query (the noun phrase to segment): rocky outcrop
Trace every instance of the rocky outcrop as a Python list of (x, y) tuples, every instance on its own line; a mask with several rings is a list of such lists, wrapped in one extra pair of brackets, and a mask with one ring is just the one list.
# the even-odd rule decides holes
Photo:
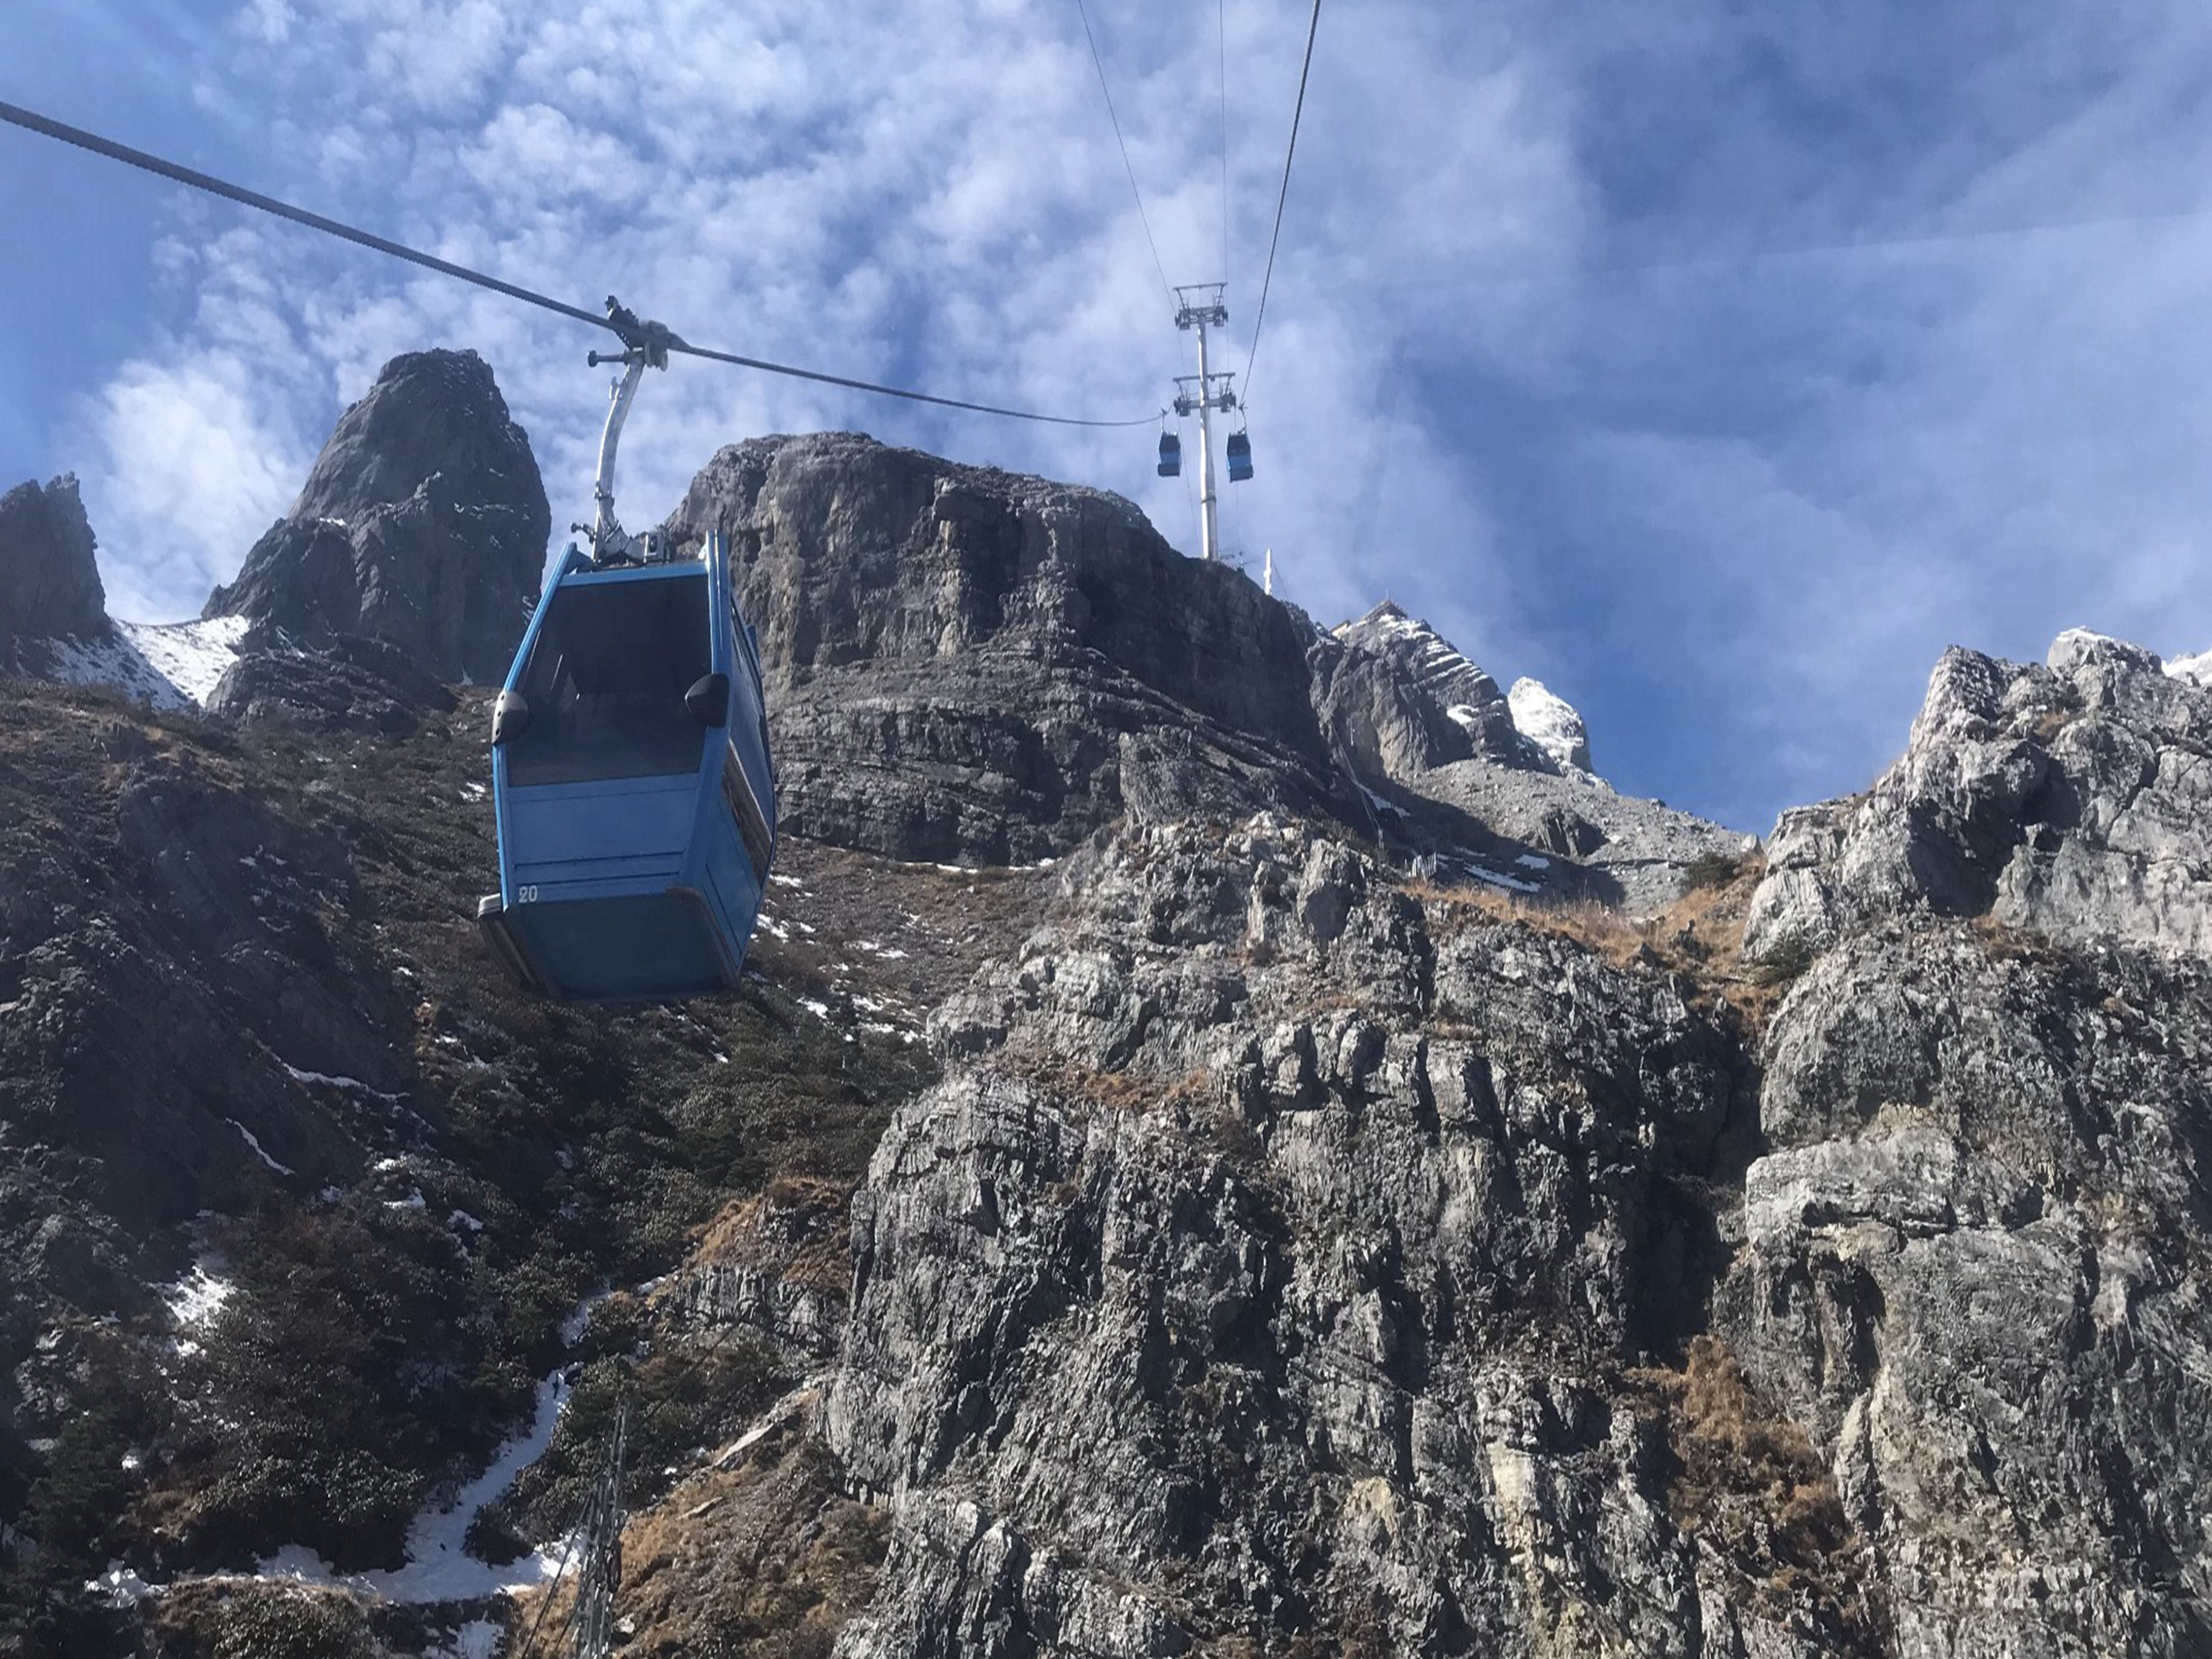
[(550, 527), (550, 509), (526, 435), (511, 419), (488, 366), (475, 353), (432, 350), (393, 358), (365, 398), (348, 409), (319, 458), (292, 511), (255, 544), (234, 582), (215, 590), (204, 615), (246, 617), (311, 643), (346, 633), (379, 638), (440, 681), (490, 683), (503, 678), (540, 583)]
[(1522, 735), (1498, 684), (1428, 627), (1388, 604), (1329, 635), (1227, 566), (1181, 557), (1128, 501), (1096, 491), (947, 463), (851, 434), (758, 440), (724, 450), (699, 476), (668, 528), (681, 541), (716, 529), (730, 539), (743, 603), (762, 637), (787, 821), (797, 833), (906, 859), (1020, 863), (1060, 854), (1127, 813), (1152, 823), (1275, 811), (1336, 822), (1402, 852), (1522, 890), (1659, 904), (1674, 896), (1686, 863), (1738, 838), (1715, 826), (1616, 795)]
[(1517, 681), (1511, 696), (1427, 624), (1389, 601), (1316, 643), (1311, 653), (1315, 708), (1334, 750), (1369, 794), (1370, 811), (1358, 826), (1443, 876), (1459, 875), (1506, 890), (1597, 901), (1648, 913), (1678, 896), (1686, 867), (1701, 857), (1732, 854), (1742, 836), (1658, 803), (1620, 794), (1591, 773), (1587, 730), (1578, 713), (1534, 680)]
[(1067, 872), (1068, 915), (933, 1020), (932, 1042), (959, 1072), (896, 1114), (854, 1207), (853, 1310), (823, 1431), (851, 1480), (892, 1507), (894, 1538), (877, 1599), (840, 1643), (841, 1654), (1254, 1651), (1694, 1653), (1701, 1650), (1834, 1651), (1862, 1632), (1861, 1611), (1837, 1601), (1769, 1607), (1722, 1547), (1687, 1537), (1674, 1508), (1668, 1412), (1624, 1373), (1694, 1325), (1720, 1252), (1696, 1184), (1729, 1166), (1747, 1103), (1742, 1051), (1662, 979), (1615, 972), (1565, 940), (1418, 903), (1341, 845), (1264, 820), (1225, 836), (1188, 828), (1130, 832)]
[(1341, 659), (1317, 653), (1316, 697), (1341, 749), (1363, 769), (1375, 775), (1395, 777), (1476, 757), (1508, 767), (1540, 763), (1522, 741), (1506, 700), (1492, 678), (1426, 624), (1387, 600), (1358, 620), (1338, 627), (1332, 636), (1344, 648)]
[(65, 474), (42, 486), (28, 481), (0, 495), (0, 665), (41, 666), (46, 642), (63, 639), (86, 641), (106, 639), (110, 630), (95, 555), (95, 538), (81, 501), (76, 477)]
[(210, 712), (246, 722), (290, 724), (323, 732), (346, 730), (397, 736), (413, 731), (424, 710), (449, 711), (456, 706), (453, 693), (393, 646), (363, 636), (338, 634), (313, 650), (298, 648), (277, 630), (264, 628), (247, 634), (237, 660), (224, 672), (204, 704)]
[(1309, 625), (1231, 567), (1182, 558), (1127, 501), (1097, 491), (950, 463), (849, 434), (752, 441), (722, 451), (696, 478), (669, 528), (684, 540), (715, 529), (729, 538), (740, 594), (768, 665), (785, 823), (797, 834), (908, 859), (1023, 862), (1063, 853), (1127, 810), (1157, 818), (1274, 807), (1340, 811), (1343, 787), (1307, 699)]
[(1589, 773), (1593, 768), (1586, 725), (1579, 713), (1539, 681), (1524, 677), (1515, 681), (1508, 697), (1513, 723), (1521, 734), (1550, 757), (1559, 767)]
[(1749, 948), (1808, 968), (1777, 1015), (1764, 1047), (1760, 1121), (1768, 1150), (1746, 1172), (1741, 1251), (1715, 1300), (1715, 1319), (1759, 1383), (1812, 1437), (1885, 1589), (1892, 1651), (1911, 1655), (2201, 1654), (2212, 1642), (2212, 1543), (2200, 1497), (2212, 1474), (2196, 1423), (2212, 1405), (2212, 988), (2202, 959), (2212, 917), (2203, 805), (2212, 698), (2141, 648), (2080, 631), (2062, 635), (2041, 666), (1953, 649), (1940, 661), (1904, 754), (1866, 796), (1784, 815), (1750, 915)]
[(2158, 657), (2142, 648), (2077, 630), (2059, 636), (2044, 665), (2012, 664), (1955, 647), (1939, 662), (1904, 754), (1865, 796), (1784, 813), (1770, 840), (1771, 874), (1754, 901), (1749, 938), (1759, 953), (1791, 941), (1814, 947), (1895, 912), (1981, 915), (2061, 941), (2124, 940), (2201, 954), (2212, 946), (2212, 696), (2189, 679), (2164, 673)]
[(854, 1206), (852, 1310), (821, 1430), (850, 1483), (890, 1511), (893, 1539), (873, 1601), (844, 1631), (841, 1655), (1290, 1651), (1916, 1655), (2197, 1654), (2212, 1632), (2202, 1419), (2212, 1407), (2212, 983), (2200, 963), (2126, 949), (2063, 957), (1942, 918), (1850, 933), (1797, 983), (1753, 1060), (1666, 977), (1609, 969), (1577, 944), (1416, 900), (1328, 839), (1262, 821), (1227, 835), (1187, 828), (1127, 833), (1066, 869), (1064, 913), (931, 1022), (948, 1079), (896, 1112)]
[(1773, 1148), (1746, 1176), (1743, 1249), (1717, 1302), (1719, 1321), (1757, 1379), (1811, 1434), (1886, 1592), (1893, 1652), (1909, 1655), (2197, 1654), (2212, 1637), (2212, 1545), (2201, 1496), (2212, 1479), (2212, 1455), (2193, 1425), (2212, 1411), (2212, 986), (2200, 964), (2112, 951), (2077, 958), (2000, 951), (1965, 922), (1933, 921), (1852, 934), (1820, 959), (1788, 1000), (1766, 1044), (1761, 1126)]

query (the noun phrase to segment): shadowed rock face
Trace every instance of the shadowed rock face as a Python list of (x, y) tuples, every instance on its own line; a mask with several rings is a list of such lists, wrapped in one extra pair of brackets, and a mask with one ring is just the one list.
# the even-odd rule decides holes
[(550, 527), (550, 509), (526, 435), (511, 419), (488, 366), (475, 353), (435, 350), (398, 356), (386, 365), (368, 395), (343, 415), (291, 511), (252, 549), (235, 582), (216, 590), (204, 614), (247, 616), (312, 644), (343, 633), (380, 639), (438, 680), (489, 682), (503, 677), (539, 585)]
[(95, 539), (81, 502), (76, 477), (65, 474), (42, 487), (28, 481), (0, 495), (0, 664), (8, 661), (24, 643), (61, 636), (84, 639), (103, 637), (110, 631), (95, 556)]
[(1182, 558), (1126, 500), (1101, 492), (946, 462), (851, 434), (756, 440), (723, 450), (696, 478), (669, 527), (681, 538), (720, 530), (730, 541), (738, 589), (767, 665), (786, 822), (795, 833), (905, 858), (1022, 861), (1060, 853), (1128, 808), (1157, 817), (1272, 806), (1330, 810), (1341, 787), (1308, 696), (1310, 625), (1231, 568)]

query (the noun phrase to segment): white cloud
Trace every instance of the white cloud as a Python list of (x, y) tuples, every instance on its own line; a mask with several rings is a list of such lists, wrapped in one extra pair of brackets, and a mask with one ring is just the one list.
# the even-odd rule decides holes
[(210, 559), (207, 549), (249, 546), (289, 506), (312, 456), (296, 449), (287, 434), (266, 424), (237, 358), (221, 357), (175, 366), (133, 362), (102, 390), (96, 419), (109, 464), (100, 475), (92, 504), (96, 525), (125, 527), (102, 532), (103, 572), (111, 613), (135, 620), (169, 620), (198, 614), (211, 586), (234, 574), (236, 562)]

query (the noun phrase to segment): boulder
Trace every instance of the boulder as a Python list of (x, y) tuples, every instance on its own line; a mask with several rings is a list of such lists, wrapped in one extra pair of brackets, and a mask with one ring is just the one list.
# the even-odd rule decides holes
[(429, 350), (392, 359), (367, 395), (343, 416), (290, 512), (255, 544), (234, 582), (215, 590), (204, 615), (246, 617), (310, 644), (348, 633), (380, 639), (439, 681), (492, 683), (503, 678), (540, 585), (550, 529), (550, 508), (526, 434), (511, 418), (488, 365), (471, 351)]

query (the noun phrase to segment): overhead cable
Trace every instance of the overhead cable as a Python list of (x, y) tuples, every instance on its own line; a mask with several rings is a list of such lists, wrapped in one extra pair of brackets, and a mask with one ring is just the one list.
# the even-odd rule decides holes
[(1313, 0), (1309, 33), (1273, 226), (1260, 302), (1255, 319), (1253, 340), (1245, 375), (1245, 394), (1248, 403), (1252, 376), (1252, 363), (1256, 353), (1278, 244), (1297, 135), (1316, 37), (1321, 0)]
[(1142, 226), (1164, 293), (1171, 306), (1176, 302), (1172, 285), (1169, 283), (1143, 204), (1141, 195), (1111, 96), (1103, 62), (1084, 0), (1075, 0), (1116, 141), (1123, 160)]
[[(0, 120), (343, 240), (617, 334), (629, 345), (637, 344), (606, 314), (574, 306), (328, 218), (6, 102), (0, 102)], [(934, 394), (691, 345), (673, 336), (665, 337), (666, 349), (704, 359), (884, 397), (1040, 423), (1091, 428), (1119, 428), (1150, 425), (1159, 418), (1158, 411), (1132, 420), (1102, 420), (1051, 415)]]
[(1222, 214), (1222, 256), (1221, 274), (1225, 287), (1230, 279), (1230, 248), (1229, 127), (1226, 84), (1225, 0), (1217, 0), (1217, 16), (1221, 144), (1220, 155)]

